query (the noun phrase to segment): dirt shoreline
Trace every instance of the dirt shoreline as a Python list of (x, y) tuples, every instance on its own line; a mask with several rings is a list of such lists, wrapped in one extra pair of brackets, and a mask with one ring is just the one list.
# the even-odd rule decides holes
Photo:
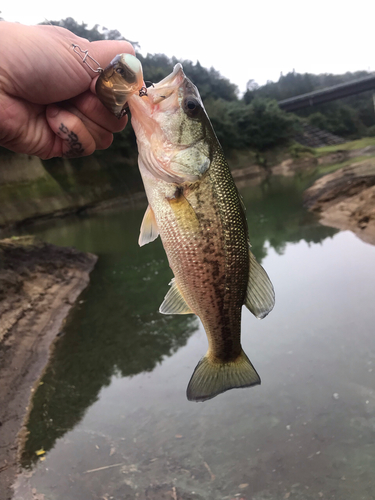
[(350, 230), (365, 242), (375, 245), (375, 158), (370, 158), (342, 168), (317, 180), (305, 193), (304, 202), (308, 209), (320, 215), (320, 222), (324, 225), (344, 230)]
[(63, 322), (72, 306), (89, 281), (89, 274), (95, 265), (97, 258), (94, 254), (83, 253), (71, 248), (62, 248), (40, 242), (31, 237), (23, 237), (12, 239), (0, 240), (0, 433), (0, 499), (7, 500), (12, 498), (12, 487), (18, 470), (18, 443), (24, 434), (23, 423), (28, 412), (33, 388), (39, 379), (48, 360), (51, 345), (61, 329)]

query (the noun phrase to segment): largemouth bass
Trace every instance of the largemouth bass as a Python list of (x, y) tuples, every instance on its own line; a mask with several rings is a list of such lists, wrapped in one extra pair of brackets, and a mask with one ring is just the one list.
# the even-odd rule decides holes
[(197, 314), (201, 320), (208, 338), (208, 350), (195, 369), (187, 388), (187, 399), (194, 401), (205, 401), (227, 390), (260, 384), (260, 377), (241, 347), (241, 311), (243, 304), (258, 318), (264, 318), (274, 307), (274, 290), (267, 274), (251, 252), (244, 208), (220, 145), (205, 110), (197, 88), (185, 75), (181, 64), (177, 64), (171, 74), (148, 90), (148, 95), (143, 97), (133, 94), (128, 100), (139, 153), (139, 166), (149, 203), (141, 227), (139, 242), (141, 246), (154, 240), (160, 235), (171, 268), (174, 274), (169, 291), (160, 307), (162, 314)]

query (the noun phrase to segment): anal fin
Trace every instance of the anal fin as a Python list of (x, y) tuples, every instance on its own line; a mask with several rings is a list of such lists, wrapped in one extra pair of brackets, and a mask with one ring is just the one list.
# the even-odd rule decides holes
[(139, 240), (138, 241), (140, 247), (148, 243), (154, 241), (158, 237), (159, 233), (154, 213), (150, 205), (148, 205), (142, 221), (140, 232)]
[(171, 287), (159, 309), (159, 312), (163, 314), (195, 314), (191, 309), (186, 302), (177, 286), (174, 277), (170, 283)]
[(245, 301), (245, 305), (257, 318), (262, 319), (273, 309), (275, 301), (275, 295), (273, 286), (265, 270), (257, 261), (254, 255), (249, 248), (250, 267), (248, 284)]

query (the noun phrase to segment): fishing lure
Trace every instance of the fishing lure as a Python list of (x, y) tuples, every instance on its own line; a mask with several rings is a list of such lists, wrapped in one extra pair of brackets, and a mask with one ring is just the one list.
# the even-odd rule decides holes
[[(73, 50), (92, 71), (100, 74), (95, 87), (97, 95), (100, 100), (104, 105), (108, 109), (119, 119), (127, 114), (127, 100), (134, 94), (138, 92), (141, 97), (147, 95), (147, 90), (143, 83), (143, 74), (141, 62), (133, 55), (126, 53), (117, 55), (104, 70), (93, 57), (89, 55), (88, 50), (82, 50), (77, 44), (72, 44)], [(95, 70), (87, 60), (93, 61), (98, 66)]]
[(143, 73), (141, 63), (135, 56), (126, 53), (117, 55), (111, 62), (101, 73), (96, 83), (96, 91), (97, 95), (106, 108), (108, 109), (119, 118), (123, 117), (127, 112), (127, 101), (132, 95), (138, 92), (140, 96), (147, 95), (147, 91), (143, 84)]

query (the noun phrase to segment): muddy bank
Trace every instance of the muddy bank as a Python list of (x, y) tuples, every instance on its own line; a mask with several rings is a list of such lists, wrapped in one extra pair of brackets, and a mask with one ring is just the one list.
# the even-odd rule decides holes
[(0, 240), (0, 432), (0, 498), (3, 500), (11, 498), (11, 487), (17, 471), (17, 436), (22, 439), (22, 424), (28, 409), (29, 401), (34, 385), (39, 378), (47, 361), (51, 343), (60, 331), (65, 317), (79, 295), (89, 282), (89, 274), (98, 259), (95, 255), (80, 252), (71, 248), (62, 248), (40, 242), (32, 237)]
[(304, 203), (311, 211), (320, 214), (320, 222), (325, 225), (343, 230), (351, 230), (365, 242), (375, 244), (375, 158), (369, 158), (344, 167), (319, 179), (305, 192)]
[(140, 176), (137, 165), (136, 158), (122, 158), (112, 154), (109, 163), (104, 156), (91, 156), (74, 159), (66, 159), (56, 158), (44, 161), (32, 156), (0, 151), (0, 227), (12, 227), (28, 221), (80, 212), (117, 199), (125, 199), (131, 204), (134, 196), (143, 191)]

